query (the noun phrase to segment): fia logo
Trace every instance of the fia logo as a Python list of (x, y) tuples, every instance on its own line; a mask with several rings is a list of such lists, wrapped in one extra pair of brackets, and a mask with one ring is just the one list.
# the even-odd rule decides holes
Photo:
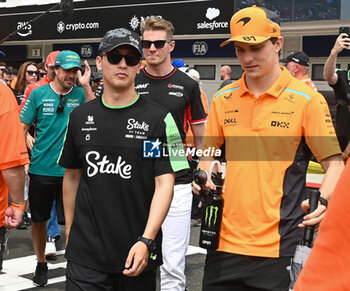
[(146, 158), (160, 158), (161, 154), (161, 143), (158, 138), (157, 140), (147, 140), (143, 141), (143, 157)]
[(197, 41), (192, 44), (192, 51), (194, 55), (205, 55), (208, 51), (208, 46), (206, 42), (204, 41)]

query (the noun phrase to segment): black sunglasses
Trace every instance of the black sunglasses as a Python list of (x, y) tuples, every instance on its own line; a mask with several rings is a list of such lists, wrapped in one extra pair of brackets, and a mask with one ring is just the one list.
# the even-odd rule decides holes
[(158, 49), (163, 48), (165, 44), (165, 43), (169, 43), (173, 40), (160, 40), (152, 41), (146, 40), (142, 40), (141, 43), (143, 48), (148, 49), (150, 48), (153, 43), (156, 49)]
[(27, 70), (26, 72), (31, 76), (34, 74), (38, 76), (40, 72), (40, 71)]
[(61, 113), (64, 109), (64, 104), (66, 101), (66, 96), (61, 94), (60, 93), (60, 98), (59, 103), (57, 109), (57, 113)]
[(119, 64), (122, 59), (123, 58), (124, 58), (127, 65), (130, 66), (134, 66), (138, 64), (141, 60), (141, 56), (137, 56), (132, 54), (127, 54), (125, 55), (113, 52), (108, 52), (107, 54), (106, 52), (107, 59), (109, 63), (114, 65)]
[(46, 73), (41, 72), (39, 73), (40, 77), (44, 77), (48, 74)]

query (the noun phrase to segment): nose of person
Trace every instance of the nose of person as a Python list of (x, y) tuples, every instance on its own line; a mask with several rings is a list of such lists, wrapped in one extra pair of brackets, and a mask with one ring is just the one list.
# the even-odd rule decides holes
[(156, 48), (154, 43), (152, 43), (149, 49), (151, 51), (155, 51), (158, 49)]
[(124, 57), (122, 57), (122, 58), (118, 65), (120, 66), (118, 67), (124, 67), (122, 68), (127, 67), (126, 61)]

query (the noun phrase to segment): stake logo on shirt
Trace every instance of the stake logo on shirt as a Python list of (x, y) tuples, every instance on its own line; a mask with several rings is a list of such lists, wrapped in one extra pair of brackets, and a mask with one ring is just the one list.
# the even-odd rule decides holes
[(94, 177), (97, 173), (104, 174), (113, 174), (118, 175), (124, 179), (131, 179), (131, 174), (132, 166), (123, 161), (121, 155), (116, 158), (110, 159), (105, 155), (101, 158), (100, 152), (94, 151), (88, 151), (85, 157), (87, 162), (89, 166), (87, 168), (87, 173), (88, 177)]

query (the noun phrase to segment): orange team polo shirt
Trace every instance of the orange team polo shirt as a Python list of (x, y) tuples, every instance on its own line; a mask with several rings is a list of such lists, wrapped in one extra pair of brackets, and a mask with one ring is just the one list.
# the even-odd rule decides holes
[[(220, 238), (219, 251), (262, 257), (270, 257), (293, 256), (296, 245), (302, 236), (302, 230), (296, 226), (301, 221), (304, 214), (300, 206), (304, 193), (306, 170), (308, 161), (293, 163), (297, 151), (302, 145), (303, 135), (307, 144), (319, 161), (336, 154), (340, 154), (340, 150), (327, 104), (323, 96), (292, 76), (286, 69), (282, 68), (283, 72), (267, 92), (257, 98), (246, 87), (244, 73), (241, 79), (223, 88), (214, 95), (207, 123), (205, 148), (212, 147), (219, 148), (225, 140), (227, 165), (225, 181), (227, 191), (223, 194), (224, 206)], [(298, 170), (299, 164), (304, 164), (304, 169)], [(299, 177), (294, 173), (299, 171)]]
[[(1, 135), (0, 142), (0, 171), (29, 163), (29, 160), (24, 138), (23, 130), (20, 121), (18, 107), (17, 103), (11, 89), (7, 86), (0, 82), (0, 131)], [(5, 211), (8, 205), (8, 189), (2, 176), (0, 173), (0, 227), (3, 226)]]
[(300, 80), (305, 83), (309, 86), (314, 90), (317, 91), (317, 89), (316, 85), (312, 82), (311, 78), (307, 75), (305, 75), (301, 77)]
[(349, 273), (350, 267), (350, 199), (350, 163), (348, 162), (344, 171), (342, 174), (334, 191), (325, 216), (320, 226), (319, 233), (311, 252), (301, 273), (294, 287), (294, 291), (305, 291), (309, 290), (328, 291), (340, 291), (349, 290), (350, 282), (350, 277)]

